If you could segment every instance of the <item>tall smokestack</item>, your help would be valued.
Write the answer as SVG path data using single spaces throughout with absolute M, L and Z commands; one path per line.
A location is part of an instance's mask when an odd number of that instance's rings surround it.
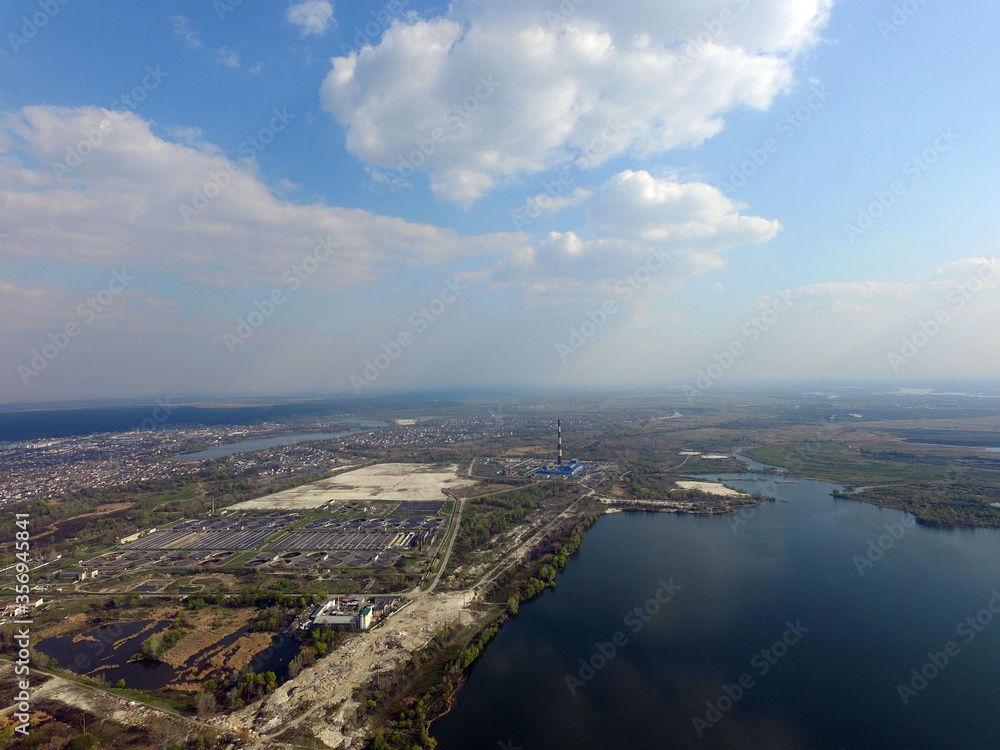
M 563 460 L 562 448 L 561 433 L 561 420 L 557 420 L 557 433 L 558 439 L 557 443 L 558 447 L 557 462 L 557 466 L 562 466 Z

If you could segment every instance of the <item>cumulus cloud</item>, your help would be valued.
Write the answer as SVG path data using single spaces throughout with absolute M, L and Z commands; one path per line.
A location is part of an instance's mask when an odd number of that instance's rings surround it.
M 332 238 L 338 247 L 333 257 L 309 281 L 318 288 L 338 288 L 374 280 L 389 268 L 435 264 L 467 255 L 498 256 L 526 242 L 524 235 L 504 234 L 462 237 L 449 230 L 356 209 L 289 203 L 279 196 L 293 184 L 277 178 L 272 189 L 258 176 L 254 159 L 232 162 L 212 146 L 192 142 L 185 130 L 185 142 L 168 141 L 151 132 L 150 124 L 133 113 L 101 109 L 34 106 L 0 117 L 0 214 L 6 217 L 0 258 L 35 258 L 113 268 L 123 263 L 158 268 L 197 285 L 241 286 L 281 282 L 282 274 L 315 248 L 317 238 Z
M 393 23 L 377 44 L 335 59 L 321 89 L 321 105 L 346 128 L 346 147 L 368 164 L 396 172 L 403 181 L 416 170 L 427 172 L 434 195 L 467 206 L 499 185 L 567 162 L 590 168 L 622 154 L 644 157 L 682 146 L 696 146 L 722 130 L 726 113 L 737 107 L 764 109 L 792 84 L 796 56 L 814 42 L 829 15 L 830 0 L 772 0 L 755 3 L 690 0 L 666 3 L 600 1 L 563 3 L 564 13 L 541 9 L 526 0 L 503 4 L 459 2 L 445 16 L 424 20 L 413 15 Z
M 739 209 L 744 206 L 729 199 L 718 189 L 703 183 L 682 183 L 670 179 L 656 178 L 645 171 L 625 170 L 612 177 L 602 186 L 599 199 L 589 213 L 601 235 L 633 238 L 638 241 L 676 247 L 709 249 L 713 251 L 725 250 L 737 245 L 756 244 L 773 238 L 780 229 L 780 222 L 740 214 Z
M 322 35 L 333 21 L 334 11 L 333 5 L 327 0 L 305 0 L 289 7 L 286 12 L 286 20 L 298 28 L 302 38 L 310 35 Z
M 601 186 L 587 210 L 587 221 L 584 229 L 549 233 L 532 247 L 515 249 L 495 268 L 494 282 L 519 282 L 530 292 L 558 298 L 558 292 L 581 294 L 586 287 L 594 293 L 605 293 L 605 284 L 645 263 L 653 255 L 662 262 L 657 264 L 658 289 L 679 289 L 687 279 L 724 266 L 723 253 L 735 247 L 754 245 L 770 240 L 781 231 L 781 222 L 742 214 L 744 206 L 726 197 L 719 189 L 702 183 L 683 183 L 667 178 L 657 178 L 644 171 L 625 170 L 611 177 Z

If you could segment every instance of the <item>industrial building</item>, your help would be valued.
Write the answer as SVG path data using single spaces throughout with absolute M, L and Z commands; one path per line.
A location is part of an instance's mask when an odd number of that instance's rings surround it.
M 399 596 L 354 596 L 352 597 L 333 597 L 315 608 L 310 617 L 302 626 L 306 628 L 316 626 L 348 626 L 360 630 L 367 630 L 373 623 L 377 615 L 381 620 L 403 604 Z
M 585 465 L 575 458 L 565 465 L 563 462 L 563 456 L 561 434 L 561 420 L 557 420 L 557 462 L 556 466 L 545 465 L 535 473 L 542 476 L 565 477 L 571 477 L 586 469 Z
M 572 459 L 569 463 L 553 467 L 548 465 L 543 466 L 536 474 L 546 476 L 559 476 L 568 477 L 573 476 L 580 472 L 585 470 L 586 466 L 577 459 Z

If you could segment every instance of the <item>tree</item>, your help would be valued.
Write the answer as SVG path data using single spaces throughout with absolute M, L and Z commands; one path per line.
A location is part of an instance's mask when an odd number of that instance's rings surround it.
M 212 693 L 202 690 L 197 693 L 195 699 L 195 706 L 197 714 L 202 717 L 209 716 L 215 713 L 217 705 L 216 698 Z
M 98 738 L 94 735 L 90 733 L 83 733 L 73 738 L 66 746 L 67 750 L 91 750 L 98 745 Z

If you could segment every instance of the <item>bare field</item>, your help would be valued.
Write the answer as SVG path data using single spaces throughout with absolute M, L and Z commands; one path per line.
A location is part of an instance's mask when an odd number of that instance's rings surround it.
M 334 501 L 349 500 L 398 502 L 403 501 L 438 501 L 447 499 L 441 492 L 446 489 L 463 487 L 476 482 L 471 479 L 457 478 L 457 465 L 442 467 L 426 464 L 384 463 L 364 467 L 307 485 L 230 506 L 230 510 L 291 510 L 314 509 Z

